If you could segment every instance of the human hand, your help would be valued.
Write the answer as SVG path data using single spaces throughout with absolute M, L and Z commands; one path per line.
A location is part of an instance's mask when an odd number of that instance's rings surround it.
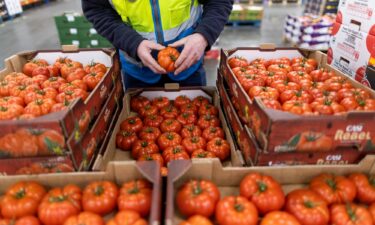
M 151 53 L 152 50 L 163 50 L 165 47 L 157 43 L 147 40 L 143 40 L 138 47 L 137 52 L 138 56 L 141 60 L 144 66 L 145 66 L 151 69 L 154 73 L 161 74 L 166 74 L 166 72 L 155 60 L 152 56 Z
M 206 48 L 208 44 L 206 39 L 200 34 L 199 33 L 195 33 L 195 34 L 190 35 L 174 43 L 169 45 L 171 47 L 178 47 L 184 45 L 183 52 L 182 50 L 181 54 L 175 63 L 176 70 L 174 74 L 177 75 L 191 66 L 199 60 L 203 55 Z

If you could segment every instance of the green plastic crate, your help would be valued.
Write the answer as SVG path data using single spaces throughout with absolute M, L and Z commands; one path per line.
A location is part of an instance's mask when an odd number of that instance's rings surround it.
M 57 28 L 78 28 L 76 27 L 83 28 L 91 28 L 92 26 L 92 25 L 84 16 L 74 13 L 66 13 L 61 16 L 56 16 L 54 17 Z

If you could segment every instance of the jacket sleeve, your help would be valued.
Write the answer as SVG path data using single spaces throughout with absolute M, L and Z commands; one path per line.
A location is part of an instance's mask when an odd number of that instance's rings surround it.
M 137 58 L 137 49 L 139 44 L 145 39 L 141 36 L 134 30 L 123 22 L 120 16 L 112 7 L 108 0 L 82 0 L 82 7 L 85 17 L 91 22 L 98 33 L 109 40 L 115 47 L 123 50 L 127 53 L 134 58 Z
M 212 46 L 217 39 L 224 28 L 225 24 L 226 24 L 232 9 L 233 4 L 233 0 L 201 0 L 199 1 L 203 6 L 203 13 L 202 18 L 200 22 L 195 31 L 195 33 L 199 33 L 204 36 L 208 43 L 208 49 Z

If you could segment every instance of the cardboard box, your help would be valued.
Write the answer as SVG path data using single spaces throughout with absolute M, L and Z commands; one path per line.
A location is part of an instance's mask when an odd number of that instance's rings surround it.
M 259 145 L 253 132 L 247 125 L 242 123 L 240 118 L 233 105 L 229 93 L 230 91 L 228 86 L 222 75 L 219 72 L 218 76 L 217 85 L 220 97 L 222 101 L 222 107 L 228 121 L 232 128 L 236 138 L 235 139 L 238 147 L 242 152 L 247 166 L 275 166 L 286 165 L 290 166 L 312 164 L 322 165 L 327 164 L 337 165 L 344 164 L 351 164 L 358 163 L 365 155 L 355 149 L 344 149 L 326 152 L 310 152 L 306 153 L 300 152 L 268 152 L 267 150 L 263 150 Z
M 116 162 L 109 164 L 105 172 L 68 173 L 62 174 L 50 174 L 30 176 L 18 176 L 0 177 L 1 186 L 0 189 L 0 193 L 4 193 L 8 187 L 19 181 L 35 181 L 40 183 L 47 188 L 62 187 L 68 184 L 75 184 L 82 188 L 83 188 L 91 182 L 107 180 L 115 182 L 120 188 L 123 183 L 138 179 L 146 179 L 153 185 L 152 196 L 152 203 L 149 218 L 147 218 L 149 225 L 157 225 L 161 224 L 161 211 L 162 202 L 161 198 L 162 188 L 160 173 L 157 168 L 157 164 L 153 162 L 143 162 L 139 163 L 133 162 Z M 112 218 L 114 214 L 104 217 L 105 220 Z
M 366 70 L 366 76 L 364 80 L 367 81 L 368 81 L 368 86 L 369 86 L 373 89 L 375 89 L 375 66 L 368 66 Z
M 112 136 L 109 141 L 107 148 L 100 152 L 94 164 L 93 169 L 96 170 L 102 170 L 111 161 L 127 161 L 132 160 L 130 152 L 125 152 L 116 148 L 116 135 L 120 129 L 120 125 L 122 121 L 131 116 L 135 116 L 136 114 L 130 110 L 130 101 L 133 96 L 141 95 L 151 99 L 161 96 L 173 99 L 180 95 L 187 95 L 190 99 L 201 95 L 207 97 L 212 100 L 214 105 L 219 108 L 219 117 L 223 128 L 225 132 L 226 140 L 230 143 L 231 149 L 231 159 L 225 162 L 223 162 L 225 166 L 233 166 L 240 167 L 244 165 L 242 153 L 235 148 L 233 140 L 223 113 L 221 109 L 218 95 L 215 87 L 182 88 L 176 87 L 166 87 L 165 89 L 161 88 L 137 89 L 129 89 L 126 93 L 123 102 L 124 106 L 118 120 Z
M 354 30 L 350 27 L 339 23 L 335 23 L 333 28 L 333 32 L 332 37 L 330 43 L 330 48 L 327 53 L 328 57 L 328 62 L 331 66 L 344 73 L 352 77 L 361 82 L 361 78 L 363 78 L 363 74 L 367 65 L 375 65 L 375 36 L 364 32 Z
M 176 193 L 183 184 L 193 179 L 200 180 L 207 180 L 211 181 L 217 185 L 221 195 L 221 199 L 226 196 L 238 195 L 240 182 L 249 173 L 255 172 L 271 176 L 281 184 L 285 193 L 288 193 L 292 190 L 299 188 L 307 187 L 312 178 L 322 173 L 331 173 L 337 175 L 347 175 L 356 172 L 360 172 L 368 174 L 374 174 L 374 156 L 367 156 L 362 162 L 357 165 L 325 165 L 310 167 L 312 166 L 278 167 L 259 167 L 237 168 L 224 168 L 218 160 L 193 162 L 187 161 L 171 162 L 169 166 L 169 172 L 167 183 L 167 193 L 166 204 L 165 225 L 177 225 L 185 219 L 179 212 L 175 202 Z
M 299 57 L 306 53 L 307 57 L 315 59 L 322 67 L 333 70 L 339 75 L 350 81 L 354 87 L 363 88 L 370 92 L 375 98 L 375 92 L 327 65 L 325 55 L 319 52 L 303 52 L 295 48 L 276 48 L 271 45 L 263 45 L 259 48 L 240 48 L 227 51 L 222 51 L 220 66 L 220 70 L 229 86 L 230 92 L 241 107 L 240 115 L 251 129 L 253 130 L 261 148 L 266 152 L 295 152 L 302 137 L 308 133 L 320 136 L 323 135 L 331 141 L 327 148 L 333 149 L 344 148 L 356 149 L 364 153 L 373 153 L 375 148 L 373 136 L 375 132 L 375 128 L 373 124 L 375 112 L 350 112 L 346 114 L 338 116 L 300 116 L 286 112 L 266 108 L 258 98 L 252 101 L 242 87 L 230 68 L 227 62 L 228 58 L 236 56 L 243 57 L 250 61 L 256 58 L 262 58 L 269 59 L 282 57 L 286 57 L 290 58 Z
M 350 26 L 353 30 L 361 32 L 368 33 L 375 35 L 375 2 L 372 0 L 341 0 L 339 4 L 339 12 L 338 10 L 336 21 L 347 26 Z

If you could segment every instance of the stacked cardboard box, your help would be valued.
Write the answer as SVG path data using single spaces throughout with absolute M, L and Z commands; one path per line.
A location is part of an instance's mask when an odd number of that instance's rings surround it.
M 257 21 L 261 21 L 263 17 L 263 7 L 259 6 L 254 6 L 247 4 L 234 4 L 233 7 L 232 12 L 229 18 L 229 22 L 246 22 Z
M 65 13 L 61 16 L 56 16 L 55 21 L 58 32 L 61 45 L 75 45 L 81 48 L 101 48 L 112 47 L 109 41 L 99 35 L 90 22 L 86 20 L 86 18 L 80 14 L 76 13 Z
M 333 30 L 333 35 L 330 42 L 330 48 L 328 52 L 328 63 L 332 65 L 333 67 L 354 78 L 358 81 L 365 85 L 370 86 L 369 79 L 366 74 L 366 67 L 375 65 L 375 1 L 371 0 L 345 0 L 347 1 L 340 1 L 339 10 Z M 375 83 L 373 83 L 371 87 L 375 88 Z

